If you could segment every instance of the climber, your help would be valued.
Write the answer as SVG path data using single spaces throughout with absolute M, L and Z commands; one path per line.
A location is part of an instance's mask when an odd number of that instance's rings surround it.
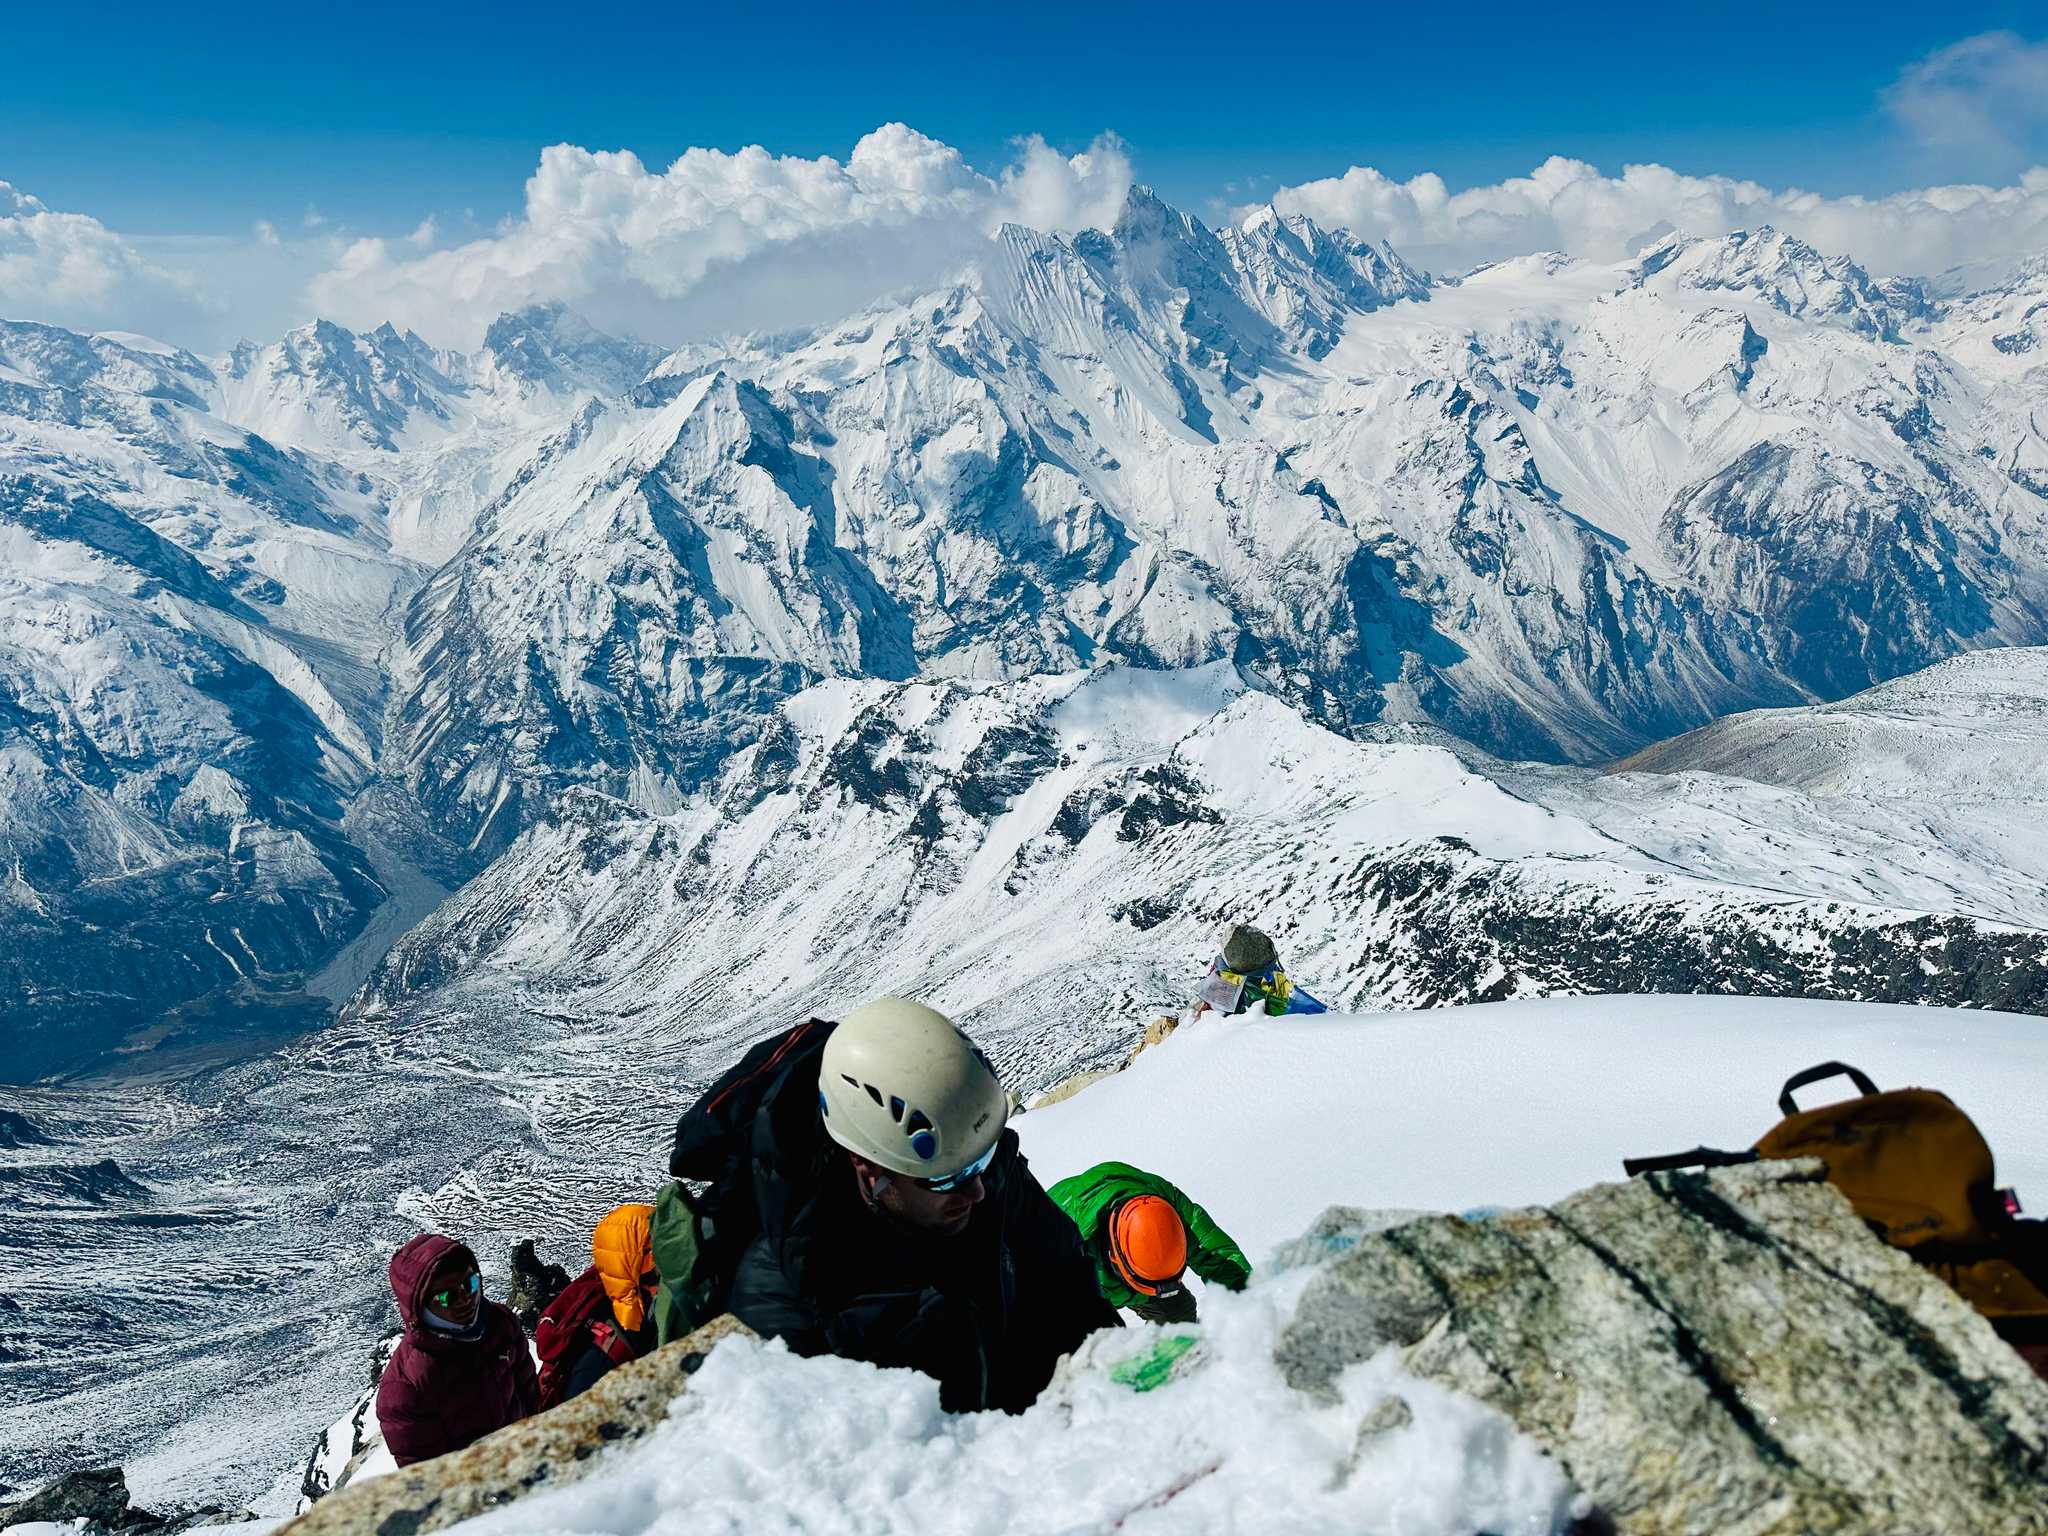
M 592 1265 L 548 1305 L 535 1329 L 541 1407 L 548 1408 L 582 1394 L 616 1366 L 648 1353 L 657 1342 L 651 1307 L 660 1278 L 652 1257 L 650 1232 L 654 1206 L 627 1203 L 615 1208 L 598 1223 L 592 1236 Z
M 419 1234 L 400 1247 L 389 1263 L 389 1279 L 405 1332 L 379 1382 L 375 1409 L 386 1443 L 400 1467 L 462 1449 L 483 1436 L 531 1415 L 538 1407 L 536 1374 L 523 1329 L 510 1309 L 484 1297 L 476 1258 L 467 1246 L 439 1234 Z
M 1238 1245 L 1213 1220 L 1206 1211 L 1167 1179 L 1113 1160 L 1056 1183 L 1048 1193 L 1075 1223 L 1095 1264 L 1100 1293 L 1114 1306 L 1130 1309 L 1149 1322 L 1194 1322 L 1197 1310 L 1194 1296 L 1183 1281 L 1190 1267 L 1203 1281 L 1242 1291 L 1253 1269 Z
M 530 1334 L 537 1325 L 540 1315 L 571 1282 L 571 1276 L 562 1266 L 544 1261 L 538 1255 L 535 1240 L 528 1238 L 516 1244 L 510 1256 L 511 1280 L 505 1296 L 505 1303 L 518 1317 Z
M 703 1196 L 688 1197 L 680 1182 L 665 1189 L 654 1241 L 664 1267 L 668 1305 L 686 1303 L 689 1323 L 722 1309 L 802 1355 L 830 1354 L 922 1371 L 938 1380 L 945 1409 L 1021 1411 L 1037 1398 L 1059 1360 L 1093 1330 L 1121 1322 L 1101 1294 L 1075 1229 L 1033 1177 L 1006 1122 L 1007 1097 L 988 1059 L 946 1017 L 915 1001 L 887 997 L 860 1007 L 836 1025 L 815 1019 L 757 1046 L 693 1105 L 679 1122 L 671 1173 L 712 1186 Z M 667 1274 L 687 1257 L 692 1271 Z
M 1261 929 L 1234 923 L 1221 931 L 1219 952 L 1209 967 L 1194 1010 L 1196 1016 L 1210 1009 L 1225 1015 L 1261 1010 L 1269 1015 L 1323 1013 L 1327 1007 L 1293 982 L 1282 969 L 1272 940 Z

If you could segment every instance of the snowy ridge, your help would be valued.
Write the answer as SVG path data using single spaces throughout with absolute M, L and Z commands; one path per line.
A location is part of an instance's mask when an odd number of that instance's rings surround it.
M 856 972 L 878 989 L 933 997 L 970 1020 L 1029 996 L 1045 1014 L 1034 1043 L 1064 1070 L 1093 1064 L 1095 1007 L 1128 1017 L 1174 1008 L 1217 921 L 1252 914 L 1271 927 L 1293 972 L 1332 1003 L 1402 1007 L 1600 991 L 1747 991 L 2038 1008 L 2048 1003 L 2048 904 L 2041 896 L 2042 847 L 2023 791 L 1945 816 L 1927 808 L 1942 791 L 1932 772 L 1883 801 L 1831 799 L 1709 774 L 1619 773 L 1466 762 L 1446 747 L 1339 738 L 1220 664 L 1179 674 L 1115 669 L 1009 683 L 822 683 L 791 700 L 701 800 L 663 816 L 579 792 L 394 949 L 355 1007 L 369 1013 L 466 997 L 616 1019 L 638 1050 L 661 1052 L 709 1016 L 762 1022 L 818 1010 Z M 2048 675 L 2048 650 L 2000 656 L 2027 660 L 2026 679 Z M 1972 761 L 1966 739 L 1945 760 Z M 1977 666 L 1994 681 L 2017 669 Z

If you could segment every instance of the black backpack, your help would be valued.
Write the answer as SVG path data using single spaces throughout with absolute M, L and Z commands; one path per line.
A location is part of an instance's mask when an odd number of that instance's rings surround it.
M 657 1198 L 653 1235 L 655 1256 L 663 1281 L 655 1312 L 661 1343 L 679 1337 L 723 1311 L 734 1274 L 759 1225 L 752 1175 L 751 1143 L 755 1117 L 771 1091 L 792 1072 L 814 1074 L 834 1024 L 814 1018 L 753 1046 L 736 1065 L 711 1084 L 678 1120 L 669 1167 L 673 1180 Z

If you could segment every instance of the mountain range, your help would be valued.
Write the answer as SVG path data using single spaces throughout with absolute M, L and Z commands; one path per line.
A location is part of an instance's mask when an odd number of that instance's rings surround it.
M 1981 280 L 1883 281 L 1771 229 L 1658 241 L 1616 265 L 1536 256 L 1435 280 L 1386 247 L 1266 209 L 1218 232 L 1136 189 L 1112 229 L 1065 237 L 1005 226 L 959 281 L 806 333 L 664 350 L 601 335 L 557 305 L 504 316 L 468 356 L 387 326 L 361 335 L 324 322 L 208 360 L 137 337 L 0 323 L 0 1012 L 16 1023 L 15 1079 L 317 1018 L 361 983 L 384 946 L 535 829 L 681 814 L 789 740 L 786 708 L 824 684 L 968 689 L 1090 669 L 1226 667 L 1294 720 L 1359 741 L 1391 729 L 1434 729 L 1497 762 L 1605 763 L 1744 709 L 1824 703 L 1968 651 L 2048 641 L 2048 439 L 2043 436 L 2048 259 Z

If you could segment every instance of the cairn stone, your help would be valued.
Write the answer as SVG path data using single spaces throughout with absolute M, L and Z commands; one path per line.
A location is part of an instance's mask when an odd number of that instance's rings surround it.
M 1872 1235 L 1814 1162 L 1769 1162 L 1706 1172 L 1676 1172 L 1588 1189 L 1551 1207 L 1504 1212 L 1479 1221 L 1437 1215 L 1362 1236 L 1309 1285 L 1275 1353 L 1290 1384 L 1325 1394 L 1343 1368 L 1392 1347 L 1410 1372 L 1493 1405 L 1549 1451 L 1621 1536 L 1837 1536 L 1944 1532 L 2020 1536 L 2048 1533 L 2048 1388 L 1953 1290 Z

